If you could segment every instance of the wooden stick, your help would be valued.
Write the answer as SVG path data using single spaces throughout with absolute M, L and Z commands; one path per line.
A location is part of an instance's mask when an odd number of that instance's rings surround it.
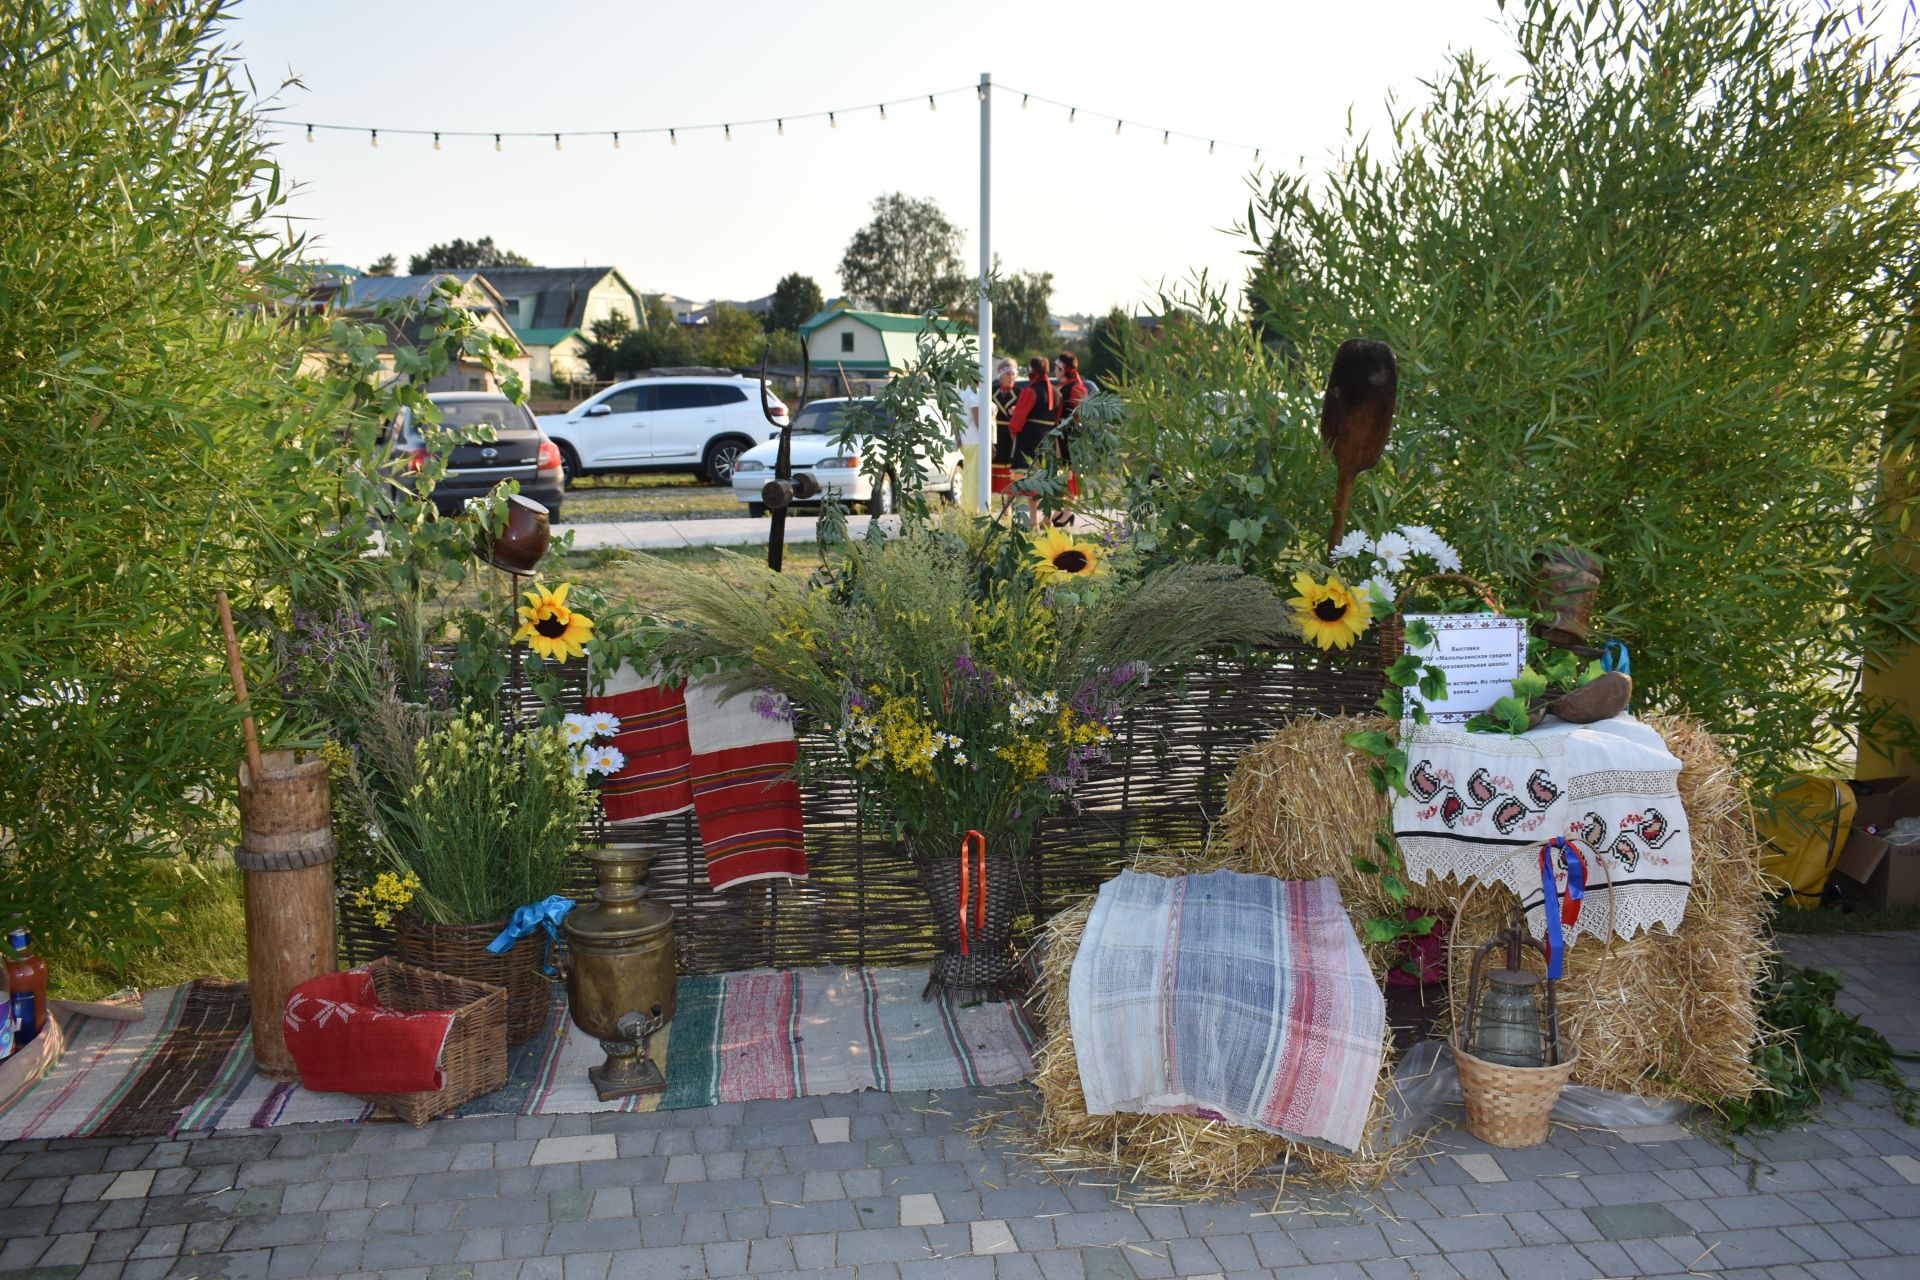
M 228 663 L 238 702 L 243 711 L 243 729 L 251 779 L 256 787 L 263 775 L 263 767 L 254 718 L 250 709 L 249 696 L 227 592 L 222 590 L 217 593 L 217 605 L 223 629 Z

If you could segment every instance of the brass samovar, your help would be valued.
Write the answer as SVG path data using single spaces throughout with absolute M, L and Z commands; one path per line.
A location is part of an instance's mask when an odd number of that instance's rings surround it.
M 571 1019 L 580 1030 L 599 1039 L 607 1059 L 588 1073 L 601 1101 L 663 1090 L 665 1075 L 648 1057 L 649 1042 L 673 1016 L 676 990 L 676 955 L 672 908 L 644 897 L 644 882 L 654 854 L 614 849 L 586 851 L 598 879 L 594 902 L 568 912 L 563 924 L 569 951 L 566 974 Z

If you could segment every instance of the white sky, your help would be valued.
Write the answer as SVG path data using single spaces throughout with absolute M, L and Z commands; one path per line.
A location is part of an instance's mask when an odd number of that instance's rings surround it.
M 557 155 L 550 139 L 447 139 L 437 154 L 428 138 L 322 133 L 309 146 L 300 127 L 279 130 L 282 166 L 299 187 L 291 207 L 322 259 L 364 265 L 385 252 L 405 260 L 438 240 L 487 236 L 543 265 L 615 264 L 638 288 L 697 297 L 755 298 L 795 269 L 815 277 L 829 296 L 839 292 L 837 261 L 875 196 L 895 189 L 935 199 L 966 232 L 969 271 L 977 256 L 979 114 L 972 93 L 892 108 L 884 124 L 870 103 L 973 84 L 985 70 L 999 83 L 1082 106 L 1081 118 L 1004 93 L 994 95 L 993 244 L 1007 269 L 1052 270 L 1056 312 L 1151 304 L 1157 285 L 1203 269 L 1240 278 L 1242 243 L 1222 232 L 1245 214 L 1251 155 L 1158 134 L 1164 127 L 1263 147 L 1262 164 L 1320 168 L 1342 140 L 1350 107 L 1360 126 L 1383 130 L 1388 91 L 1411 104 L 1453 48 L 1476 48 L 1501 70 L 1514 67 L 1494 0 L 1343 0 L 1339 3 L 1110 0 L 1106 3 L 677 3 L 373 0 L 249 0 L 229 30 L 263 94 L 293 75 L 303 83 L 280 92 L 287 122 L 452 130 L 639 130 L 860 106 L 830 130 L 824 120 L 737 129 L 730 144 L 717 131 L 665 137 L 571 138 Z M 1120 135 L 1090 112 L 1140 120 Z

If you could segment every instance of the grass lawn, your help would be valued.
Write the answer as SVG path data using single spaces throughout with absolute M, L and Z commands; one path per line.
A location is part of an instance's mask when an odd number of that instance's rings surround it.
M 698 477 L 680 474 L 583 476 L 566 495 L 563 513 L 568 524 L 644 519 L 739 518 L 747 514 L 745 505 L 736 500 L 731 488 L 711 485 Z
M 56 938 L 47 940 L 42 952 L 48 964 L 50 993 L 54 997 L 84 1000 L 104 997 L 129 986 L 149 990 L 204 977 L 247 978 L 247 954 L 242 872 L 226 857 L 189 863 L 182 861 L 172 865 L 171 872 L 186 882 L 186 893 L 156 925 L 164 938 L 160 945 L 136 950 L 125 967 L 118 968 L 97 957 L 65 953 Z
M 1911 905 L 1891 906 L 1861 902 L 1848 911 L 1835 907 L 1805 909 L 1782 905 L 1776 910 L 1774 925 L 1777 932 L 1795 934 L 1869 933 L 1920 929 L 1920 906 Z

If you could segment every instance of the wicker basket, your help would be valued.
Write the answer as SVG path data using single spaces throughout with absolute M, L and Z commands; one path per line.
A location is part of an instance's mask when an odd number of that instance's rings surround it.
M 1020 862 L 1024 849 L 1014 849 L 1006 839 L 988 838 L 986 859 L 987 883 L 984 924 L 969 931 L 965 955 L 961 949 L 958 906 L 961 884 L 961 865 L 957 839 L 949 852 L 943 841 L 929 843 L 909 835 L 908 843 L 920 881 L 928 896 L 941 948 L 931 967 L 926 996 L 941 994 L 963 1002 L 1006 998 L 1023 986 L 1023 975 L 1012 943 L 1015 905 L 1019 897 Z
M 383 956 L 368 965 L 380 1004 L 406 1012 L 453 1010 L 456 1015 L 445 1043 L 442 1059 L 443 1087 L 432 1091 L 357 1096 L 374 1105 L 379 1112 L 418 1127 L 461 1104 L 499 1089 L 507 1079 L 507 995 L 499 986 L 425 970 Z
M 1405 652 L 1405 629 L 1403 613 L 1397 611 L 1381 619 L 1376 628 L 1379 638 L 1380 660 L 1383 667 L 1390 666 Z M 1496 614 L 1503 613 L 1488 586 L 1469 576 L 1456 573 L 1440 573 L 1426 576 L 1413 580 L 1399 594 L 1399 599 L 1404 600 L 1422 586 L 1445 580 L 1457 581 L 1471 588 L 1472 594 Z
M 1453 1047 L 1464 1101 L 1468 1131 L 1476 1137 L 1492 1145 L 1509 1148 L 1532 1147 L 1546 1141 L 1550 1114 L 1579 1059 L 1578 1050 L 1557 1064 L 1545 1067 L 1515 1067 L 1490 1062 L 1466 1053 L 1456 1042 Z
M 538 933 L 519 940 L 503 954 L 490 953 L 486 946 L 506 928 L 506 920 L 474 925 L 440 925 L 423 921 L 409 913 L 400 914 L 394 945 L 400 961 L 425 969 L 501 988 L 506 994 L 506 1045 L 513 1048 L 533 1038 L 544 1026 L 549 1012 L 549 983 L 540 967 L 545 937 Z

